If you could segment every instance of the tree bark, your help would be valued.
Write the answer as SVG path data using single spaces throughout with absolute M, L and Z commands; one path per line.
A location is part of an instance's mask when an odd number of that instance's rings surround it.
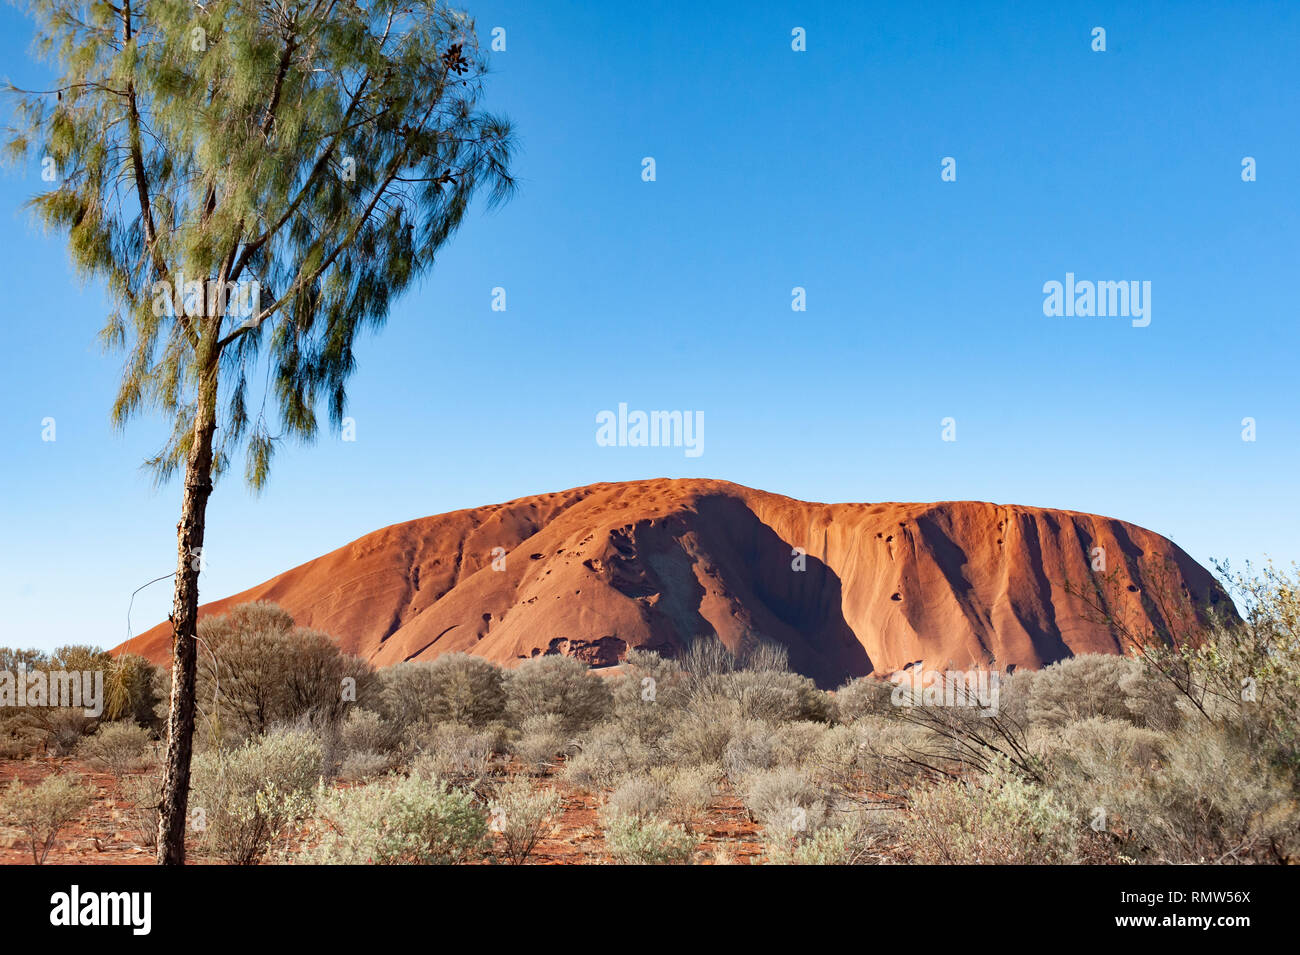
M 206 506 L 212 489 L 213 439 L 215 428 L 218 368 L 213 360 L 200 385 L 191 444 L 186 460 L 181 519 L 178 524 L 178 557 L 172 615 L 172 675 L 164 781 L 161 794 L 157 848 L 157 864 L 184 865 L 186 828 L 196 701 L 198 582 L 205 527 Z

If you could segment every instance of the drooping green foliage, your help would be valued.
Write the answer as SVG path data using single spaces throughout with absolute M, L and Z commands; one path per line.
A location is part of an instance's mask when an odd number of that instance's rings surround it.
M 140 410 L 159 410 L 173 425 L 172 436 L 151 463 L 160 482 L 185 462 L 192 436 L 199 383 L 219 368 L 218 473 L 239 445 L 247 450 L 246 477 L 255 488 L 263 485 L 276 439 L 313 437 L 321 398 L 335 427 L 341 425 L 357 333 L 381 325 L 393 300 L 427 269 L 480 190 L 491 205 L 514 188 L 508 169 L 513 137 L 508 123 L 479 109 L 485 67 L 469 17 L 435 0 L 215 0 L 123 0 L 119 3 L 31 0 L 39 28 L 37 46 L 62 72 L 54 90 L 15 91 L 17 123 L 8 140 L 10 154 L 38 165 L 53 181 L 30 204 L 44 224 L 66 234 L 77 270 L 106 284 L 112 303 L 102 341 L 126 353 L 124 376 L 112 413 L 118 427 Z

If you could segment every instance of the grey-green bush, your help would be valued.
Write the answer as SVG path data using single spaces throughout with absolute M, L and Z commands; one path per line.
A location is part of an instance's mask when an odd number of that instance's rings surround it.
M 490 730 L 452 723 L 444 723 L 428 727 L 420 734 L 416 748 L 419 754 L 412 765 L 413 773 L 424 778 L 437 778 L 459 786 L 473 788 L 489 774 L 494 754 L 495 736 Z
M 850 681 L 835 690 L 832 710 L 835 721 L 843 723 L 849 723 L 866 716 L 890 717 L 896 715 L 896 709 L 890 700 L 894 688 L 892 684 L 873 676 L 865 676 Z
M 544 772 L 568 750 L 569 742 L 565 720 L 560 714 L 547 712 L 528 716 L 523 720 L 520 733 L 511 749 L 528 771 L 538 773 Z
M 723 770 L 733 783 L 738 783 L 746 776 L 754 771 L 768 769 L 776 765 L 777 758 L 773 727 L 765 722 L 751 719 L 742 721 L 736 725 L 721 757 Z
M 433 660 L 402 663 L 379 671 L 378 709 L 396 726 L 403 728 L 420 723 L 452 722 L 480 728 L 504 717 L 506 701 L 502 669 L 483 658 L 463 653 L 443 654 Z
M 1068 864 L 1076 861 L 1080 825 L 1071 810 L 1055 799 L 1049 790 L 1026 780 L 1004 763 L 992 772 L 972 779 L 951 779 L 918 787 L 912 793 L 908 812 L 899 815 L 899 835 L 915 861 L 924 864 Z
M 289 825 L 306 815 L 322 776 L 323 758 L 320 743 L 304 731 L 285 731 L 253 739 L 231 749 L 210 750 L 194 757 L 193 791 L 190 800 L 192 827 L 196 827 L 194 820 L 202 820 L 202 840 L 219 857 L 235 865 L 250 865 L 257 862 Z
M 265 733 L 275 725 L 291 724 L 303 718 L 322 717 L 330 721 L 340 719 L 350 704 L 345 697 L 345 680 L 354 680 L 357 699 L 365 699 L 374 676 L 372 667 L 364 661 L 342 653 L 333 639 L 324 633 L 295 626 L 289 614 L 274 604 L 262 602 L 237 605 L 224 615 L 204 618 L 199 625 L 200 645 L 196 702 L 220 738 L 252 736 Z
M 649 865 L 690 864 L 701 840 L 680 825 L 654 818 L 640 819 L 615 814 L 606 822 L 605 835 L 606 847 L 615 860 L 622 864 Z
M 118 777 L 141 771 L 149 766 L 154 760 L 152 733 L 146 729 L 131 721 L 102 722 L 94 734 L 81 740 L 77 750 L 79 756 L 94 767 L 107 770 Z
M 657 755 L 641 737 L 625 732 L 621 723 L 617 725 L 602 724 L 594 727 L 579 740 L 577 752 L 566 762 L 563 775 L 569 782 L 589 791 L 612 788 L 626 774 L 644 772 L 657 763 Z
M 549 833 L 560 811 L 561 798 L 553 788 L 534 788 L 527 779 L 516 778 L 505 784 L 501 789 L 491 808 L 491 821 L 489 827 L 499 837 L 503 855 L 510 864 L 523 864 L 531 854 L 539 841 Z
M 526 660 L 506 675 L 507 715 L 513 725 L 521 726 L 528 717 L 558 715 L 566 732 L 586 729 L 606 716 L 611 709 L 613 700 L 611 689 L 602 678 L 591 673 L 587 665 L 571 657 L 547 655 Z
M 313 828 L 321 835 L 317 844 L 301 853 L 297 860 L 309 864 L 350 865 L 447 865 L 468 862 L 479 856 L 488 827 L 487 815 L 469 791 L 450 786 L 444 781 L 413 776 L 394 777 L 362 787 L 331 792 L 320 804 Z
M 1034 677 L 1028 700 L 1028 716 L 1031 724 L 1043 727 L 1056 727 L 1094 717 L 1120 720 L 1155 729 L 1170 729 L 1177 725 L 1179 719 L 1174 691 L 1166 682 L 1150 675 L 1140 661 L 1131 658 L 1109 655 L 1081 655 L 1059 662 L 1040 671 Z
M 657 816 L 666 809 L 668 801 L 668 791 L 664 784 L 650 776 L 630 776 L 621 782 L 609 796 L 604 811 L 606 815 L 622 815 L 641 820 Z
M 706 811 L 716 792 L 717 770 L 699 766 L 684 766 L 668 765 L 654 767 L 650 772 L 650 778 L 663 787 L 666 811 L 671 819 L 678 822 L 693 822 Z
M 742 794 L 746 807 L 760 824 L 770 840 L 779 844 L 805 838 L 826 823 L 828 808 L 825 796 L 801 771 L 786 767 L 755 771 L 744 780 Z
M 33 864 L 44 864 L 56 842 L 59 833 L 82 814 L 93 798 L 94 790 L 75 775 L 52 774 L 35 786 L 26 786 L 20 781 L 14 781 L 0 796 L 0 823 L 19 829 L 31 850 Z

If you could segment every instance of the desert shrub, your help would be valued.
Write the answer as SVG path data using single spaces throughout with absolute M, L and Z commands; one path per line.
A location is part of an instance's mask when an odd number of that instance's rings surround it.
M 73 644 L 59 647 L 52 652 L 46 665 L 49 669 L 62 670 L 97 670 L 112 662 L 112 655 L 98 646 Z
M 157 669 L 142 658 L 127 653 L 117 658 L 95 647 L 74 645 L 62 647 L 49 654 L 38 651 L 0 648 L 0 671 L 12 672 L 21 667 L 29 671 L 42 671 L 47 674 L 41 704 L 0 713 L 0 756 L 18 756 L 41 750 L 57 755 L 71 755 L 85 737 L 94 732 L 101 719 L 137 718 L 143 724 L 152 724 L 155 699 L 154 683 Z M 45 704 L 55 702 L 52 688 L 56 680 L 66 679 L 56 674 L 60 671 L 86 671 L 99 674 L 101 713 L 88 717 L 86 710 L 94 708 L 90 697 L 80 700 L 81 705 L 72 707 L 51 707 Z M 78 680 L 76 691 L 80 696 L 81 685 Z
M 503 720 L 496 720 L 483 727 L 481 731 L 485 737 L 491 742 L 493 753 L 497 755 L 506 755 L 510 752 L 512 743 L 518 736 L 520 731 Z
M 44 746 L 45 735 L 34 719 L 30 708 L 0 707 L 0 758 L 17 758 L 33 753 Z M 40 650 L 0 647 L 0 672 L 16 672 L 22 667 L 28 671 L 48 667 L 49 659 L 47 654 Z
M 685 765 L 719 764 L 736 730 L 743 722 L 733 701 L 722 698 L 696 698 L 680 715 L 671 731 L 663 740 L 662 749 L 668 759 Z
M 568 749 L 569 739 L 564 718 L 558 713 L 541 713 L 528 716 L 523 720 L 519 737 L 513 745 L 513 752 L 529 772 L 540 773 L 545 771 Z
M 605 823 L 605 847 L 618 863 L 640 865 L 690 864 L 701 840 L 686 830 L 684 826 L 653 818 L 640 819 L 614 814 Z
M 501 789 L 492 807 L 490 828 L 499 836 L 504 857 L 512 864 L 523 864 L 541 839 L 549 833 L 560 810 L 561 798 L 555 790 L 547 788 L 535 789 L 526 779 L 516 778 L 505 784 Z
M 584 663 L 571 657 L 548 655 L 526 660 L 506 675 L 507 716 L 513 724 L 521 727 L 528 718 L 550 715 L 558 716 L 565 731 L 572 732 L 590 727 L 607 715 L 612 706 L 612 691 L 603 679 L 592 674 Z
M 400 663 L 380 669 L 376 675 L 376 684 L 373 699 L 367 705 L 372 706 L 391 724 L 404 731 L 413 726 L 426 725 L 436 722 L 428 717 L 438 706 L 434 677 L 431 672 L 433 661 L 413 661 Z
M 152 733 L 132 721 L 101 723 L 94 734 L 83 739 L 78 747 L 78 755 L 93 766 L 107 770 L 119 778 L 132 773 L 141 771 L 151 763 L 153 758 L 153 746 Z
M 844 723 L 852 722 L 864 716 L 888 717 L 895 715 L 896 710 L 891 701 L 893 687 L 890 683 L 873 676 L 866 676 L 849 681 L 835 691 L 832 704 L 832 715 L 837 722 Z
M 733 654 L 717 637 L 695 641 L 679 659 L 681 671 L 680 690 L 688 706 L 699 709 L 718 697 L 735 702 L 740 717 L 775 722 L 794 720 L 828 720 L 831 712 L 831 697 L 817 688 L 812 680 L 789 671 L 788 652 L 781 645 L 759 642 Z
M 1220 575 L 1243 609 L 1243 619 L 1221 614 L 1213 618 L 1202 639 L 1194 641 L 1160 641 L 1126 630 L 1149 674 L 1162 680 L 1176 692 L 1191 721 L 1224 733 L 1260 759 L 1290 776 L 1292 789 L 1300 790 L 1300 569 L 1293 565 L 1290 572 L 1279 571 L 1271 563 L 1257 573 L 1248 564 L 1246 574 L 1232 574 L 1226 565 L 1218 567 Z
M 1163 864 L 1249 862 L 1289 862 L 1300 856 L 1300 806 L 1287 773 L 1219 727 L 1191 724 L 1170 737 L 1165 747 L 1163 765 L 1134 784 L 1124 785 L 1120 778 L 1096 801 L 1107 810 L 1107 821 L 1121 838 L 1125 855 Z
M 411 775 L 330 793 L 321 803 L 313 827 L 321 834 L 317 845 L 301 853 L 297 860 L 309 864 L 352 865 L 444 865 L 468 862 L 477 856 L 487 831 L 487 817 L 471 793 L 440 780 Z
M 482 658 L 462 653 L 444 654 L 432 661 L 431 670 L 436 693 L 434 710 L 430 715 L 435 719 L 462 723 L 474 726 L 484 726 L 504 717 L 506 700 L 503 674 L 500 667 Z
M 629 709 L 640 711 L 640 703 L 653 701 L 669 708 L 682 705 L 686 702 L 683 671 L 679 663 L 672 659 L 663 657 L 654 652 L 633 648 L 628 651 L 621 665 L 622 674 L 613 684 L 614 705 L 618 709 Z
M 36 744 L 28 735 L 19 731 L 22 724 L 0 720 L 0 759 L 17 759 L 32 752 Z
M 945 779 L 913 790 L 908 811 L 900 815 L 900 836 L 916 862 L 926 864 L 1067 864 L 1077 860 L 1078 825 L 1072 812 L 1054 798 L 1049 790 L 1025 779 L 1008 764 L 1002 762 L 993 771 L 973 779 Z
M 85 646 L 64 646 L 47 656 L 36 651 L 28 652 L 6 651 L 13 659 L 15 665 L 27 666 L 29 682 L 26 691 L 27 706 L 19 708 L 10 721 L 10 734 L 58 756 L 72 755 L 83 737 L 94 731 L 100 715 L 87 715 L 86 710 L 93 709 L 91 698 L 82 695 L 83 683 L 72 671 L 105 671 L 113 664 L 111 655 L 96 648 Z M 68 707 L 52 706 L 57 702 L 75 702 L 80 705 Z M 32 670 L 40 671 L 40 677 L 33 680 Z M 70 700 L 66 693 L 74 694 Z
M 412 765 L 412 772 L 422 778 L 442 780 L 463 787 L 474 788 L 488 775 L 495 749 L 495 737 L 490 731 L 453 723 L 444 723 L 426 727 L 419 737 L 416 749 L 419 754 Z
M 1058 802 L 1070 809 L 1077 823 L 1089 825 L 1079 846 L 1082 862 L 1112 862 L 1127 840 L 1128 831 L 1118 818 L 1124 807 L 1142 802 L 1143 794 L 1149 794 L 1154 777 L 1160 773 L 1169 741 L 1165 735 L 1124 721 L 1095 717 L 1051 730 L 1034 732 L 1033 743 L 1042 758 L 1044 782 Z
M 159 668 L 143 657 L 134 654 L 124 653 L 114 658 L 107 668 L 105 680 L 105 716 L 112 721 L 128 720 L 149 728 L 157 723 L 155 711 L 161 700 L 159 689 L 161 684 Z
M 778 725 L 771 734 L 775 759 L 778 765 L 801 767 L 809 762 L 816 751 L 818 745 L 830 728 L 827 723 L 804 721 L 797 721 Z
M 1030 723 L 1028 709 L 1033 686 L 1040 671 L 1022 669 L 1011 672 L 1001 672 L 999 680 L 999 716 L 1015 724 L 1027 727 Z
M 1161 762 L 1167 745 L 1167 739 L 1162 733 L 1135 726 L 1127 721 L 1098 717 L 1093 717 L 1046 731 L 1036 731 L 1033 737 L 1034 748 L 1042 756 L 1047 781 L 1058 794 L 1074 805 L 1094 804 L 1120 789 L 1144 785 L 1147 774 L 1156 770 Z
M 696 639 L 676 659 L 682 675 L 682 690 L 689 702 L 716 694 L 722 679 L 743 666 L 743 660 L 724 645 L 718 637 Z
M 684 678 L 684 688 L 689 698 L 712 695 L 726 676 L 743 669 L 761 672 L 789 672 L 788 651 L 783 646 L 761 641 L 746 644 L 734 651 L 728 648 L 716 635 L 695 640 L 676 658 Z
M 284 690 L 285 711 L 275 722 L 288 723 L 310 714 L 338 721 L 353 704 L 345 696 L 345 681 L 353 681 L 357 701 L 370 694 L 375 675 L 373 666 L 359 657 L 343 653 L 331 635 L 305 628 L 296 628 L 287 635 L 286 642 L 295 662 Z
M 1142 665 L 1121 680 L 1120 690 L 1124 695 L 1130 721 L 1136 726 L 1164 732 L 1175 732 L 1183 724 L 1183 710 L 1176 690 L 1165 680 Z
M 664 805 L 670 818 L 679 822 L 692 822 L 706 811 L 716 792 L 715 771 L 702 767 L 659 766 L 650 770 L 651 778 L 664 788 Z
M 757 771 L 747 776 L 742 789 L 743 800 L 754 819 L 759 822 L 771 842 L 781 845 L 806 838 L 826 823 L 828 809 L 824 794 L 801 772 L 792 768 L 782 767 Z
M 721 693 L 737 703 L 742 717 L 776 723 L 800 720 L 828 722 L 831 712 L 831 700 L 828 694 L 818 689 L 811 679 L 797 674 L 775 670 L 754 670 L 744 669 L 728 675 L 721 681 Z
M 969 701 L 974 705 L 947 705 L 912 696 L 913 703 L 898 706 L 897 721 L 923 733 L 911 736 L 913 747 L 884 762 L 897 769 L 936 770 L 948 772 L 988 772 L 997 764 L 1008 764 L 1026 778 L 1042 781 L 1042 768 L 1029 742 L 1029 723 L 1017 706 L 1002 706 L 1000 686 L 998 705 L 986 707 L 974 700 Z
M 112 666 L 114 659 L 110 653 L 96 646 L 84 645 L 66 645 L 53 651 L 46 666 L 49 670 L 80 671 L 108 671 Z
M 1165 682 L 1148 673 L 1139 660 L 1111 655 L 1081 655 L 1057 663 L 1038 672 L 1034 678 L 1028 701 L 1028 717 L 1032 726 L 1055 727 L 1095 717 L 1127 721 L 1136 725 L 1159 729 L 1173 728 L 1178 722 L 1175 694 Z
M 404 727 L 423 722 L 449 722 L 481 727 L 504 717 L 506 701 L 503 674 L 498 666 L 482 658 L 463 653 L 449 653 L 431 660 L 402 663 L 379 671 L 378 707 L 396 726 Z
M 343 654 L 331 636 L 295 625 L 288 613 L 273 604 L 261 602 L 234 606 L 227 615 L 203 618 L 199 625 L 200 640 L 197 703 L 219 728 L 219 737 L 230 731 L 241 736 L 262 735 L 275 725 L 293 723 L 305 717 L 321 716 L 329 720 L 339 720 L 349 704 L 344 698 L 345 679 L 355 681 L 357 699 L 364 698 L 374 678 L 372 666 L 358 658 Z
M 871 859 L 876 840 L 863 827 L 853 822 L 823 826 L 804 839 L 791 839 L 768 846 L 768 863 L 780 865 L 849 865 L 862 864 Z
M 1270 564 L 1258 573 L 1232 574 L 1225 565 L 1217 569 L 1243 611 L 1241 619 L 1229 608 L 1190 607 L 1187 593 L 1172 592 L 1171 605 L 1184 611 L 1181 617 L 1171 613 L 1158 628 L 1121 619 L 1095 603 L 1097 614 L 1125 639 L 1143 663 L 1146 677 L 1160 681 L 1177 695 L 1184 721 L 1170 737 L 1161 767 L 1142 783 L 1111 794 L 1111 832 L 1121 840 L 1126 855 L 1156 862 L 1290 862 L 1300 854 L 1300 821 L 1297 817 L 1300 763 L 1300 573 L 1279 571 Z
M 829 729 L 818 741 L 808 760 L 809 776 L 816 786 L 828 792 L 853 792 L 870 786 L 875 781 L 866 779 L 868 761 L 867 730 L 867 718 L 861 722 L 850 725 L 839 724 Z M 871 717 L 872 721 L 883 717 Z
M 801 767 L 811 783 L 823 793 L 830 804 L 848 803 L 875 808 L 895 803 L 898 796 L 927 771 L 928 758 L 922 754 L 931 741 L 926 730 L 880 716 L 865 716 L 851 724 L 835 726 L 824 732 Z
M 603 811 L 608 815 L 622 815 L 639 820 L 643 820 L 659 815 L 666 807 L 668 800 L 667 787 L 660 781 L 648 776 L 631 776 L 619 784 L 609 796 Z
M 237 605 L 228 614 L 207 617 L 200 621 L 198 631 L 199 644 L 196 700 L 209 719 L 244 734 L 262 733 L 282 714 L 281 681 L 293 662 L 286 654 L 284 636 L 295 626 L 291 614 L 266 601 Z
M 0 758 L 19 758 L 34 752 L 42 746 L 43 736 L 25 709 L 0 708 Z
M 17 671 L 20 667 L 29 671 L 37 669 L 47 668 L 49 664 L 49 656 L 45 651 L 29 648 L 14 648 L 0 645 L 0 671 Z
M 83 740 L 98 727 L 98 719 L 86 715 L 84 709 L 59 707 L 55 708 L 29 708 L 28 713 L 29 725 L 48 753 L 59 756 L 73 755 Z
M 29 846 L 34 864 L 43 864 L 56 843 L 58 834 L 81 815 L 90 803 L 94 794 L 93 788 L 82 783 L 79 777 L 54 773 L 32 788 L 15 780 L 0 797 L 0 822 L 18 829 L 22 832 Z
M 250 740 L 232 749 L 214 750 L 199 754 L 194 761 L 194 789 L 190 802 L 192 818 L 196 809 L 201 811 L 203 838 L 217 856 L 235 865 L 255 864 L 287 826 L 306 814 L 322 775 L 323 758 L 320 743 L 306 732 L 285 731 Z
M 355 781 L 386 773 L 401 764 L 401 737 L 396 728 L 373 711 L 353 707 L 342 722 L 333 727 L 325 726 L 322 741 L 326 766 L 333 770 L 336 764 L 338 776 L 345 780 Z
M 402 740 L 398 728 L 373 711 L 353 707 L 339 725 L 339 744 L 345 752 L 364 751 L 376 753 L 395 753 L 400 749 Z
M 815 784 L 830 794 L 846 796 L 857 802 L 888 801 L 889 794 L 901 794 L 920 777 L 945 767 L 957 767 L 961 764 L 947 759 L 942 754 L 948 742 L 937 737 L 926 727 L 904 720 L 875 716 L 863 716 L 852 724 L 833 727 L 822 736 L 804 767 Z
M 156 846 L 163 779 L 161 771 L 121 777 L 118 784 L 125 800 L 124 812 L 128 821 L 136 832 L 138 842 L 147 849 Z
M 321 754 L 320 773 L 323 785 L 329 785 L 337 776 L 346 754 L 341 729 L 343 723 L 332 714 L 319 710 L 301 715 L 298 719 L 288 723 L 275 724 L 266 735 L 270 736 L 288 733 L 310 738 L 318 745 Z M 196 753 L 210 750 L 230 750 L 247 741 L 247 737 L 229 736 L 224 739 L 212 739 L 201 745 L 196 744 Z
M 587 790 L 608 789 L 615 785 L 618 779 L 628 774 L 647 771 L 656 761 L 655 754 L 639 736 L 628 733 L 621 722 L 615 725 L 602 724 L 595 727 L 579 741 L 577 751 L 565 764 L 563 775 L 568 781 Z
M 757 720 L 744 720 L 735 726 L 721 756 L 722 769 L 735 784 L 752 772 L 773 767 L 777 763 L 776 746 L 773 728 L 767 723 Z
M 337 774 L 340 779 L 351 782 L 360 781 L 383 775 L 393 770 L 397 765 L 395 754 L 365 750 L 351 750 L 344 755 L 339 766 Z
M 610 682 L 613 697 L 612 722 L 616 723 L 626 735 L 634 736 L 649 746 L 656 746 L 671 730 L 686 699 L 682 671 L 676 662 L 651 652 L 634 649 L 628 652 L 620 676 Z

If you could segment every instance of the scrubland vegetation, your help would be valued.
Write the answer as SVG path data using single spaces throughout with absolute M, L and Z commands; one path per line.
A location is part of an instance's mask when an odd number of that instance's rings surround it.
M 828 693 L 788 669 L 782 650 L 761 643 L 737 658 L 715 641 L 701 641 L 676 660 L 633 649 L 617 673 L 603 675 L 566 656 L 538 656 L 508 670 L 461 653 L 376 671 L 270 604 L 246 605 L 203 623 L 197 744 L 190 818 L 192 855 L 233 863 L 390 864 L 527 863 L 574 804 L 596 807 L 578 861 L 648 864 L 737 861 L 734 845 L 717 833 L 718 806 L 739 804 L 767 862 L 795 864 L 980 863 L 1291 863 L 1300 856 L 1300 579 L 1272 571 L 1236 583 L 1246 618 L 1214 624 L 1199 645 L 1175 647 L 1148 639 L 1129 656 L 1079 656 L 1041 670 L 1002 675 L 996 715 L 964 706 L 902 705 L 893 685 L 868 676 Z M 156 835 L 159 709 L 167 691 L 163 674 L 140 659 L 69 647 L 49 659 L 0 649 L 0 666 L 104 667 L 110 689 L 103 719 L 58 710 L 0 710 L 0 754 L 10 760 L 66 755 L 115 779 L 134 838 L 147 846 Z M 0 824 L 39 863 L 91 799 L 86 785 L 66 772 L 0 791 Z

